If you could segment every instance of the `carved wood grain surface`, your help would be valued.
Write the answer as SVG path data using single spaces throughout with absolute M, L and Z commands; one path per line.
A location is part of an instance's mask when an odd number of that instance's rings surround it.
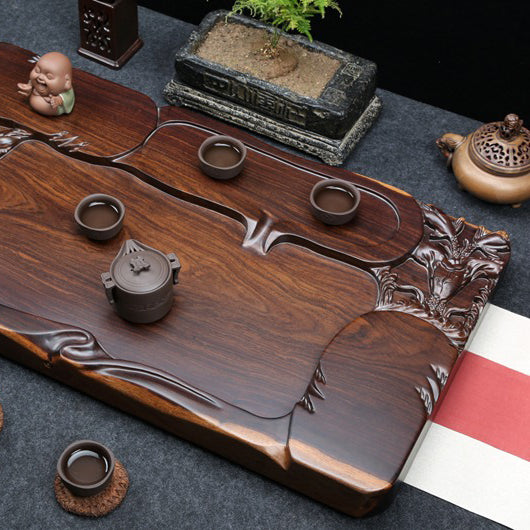
M 365 178 L 358 178 L 350 173 L 340 176 L 356 183 L 361 191 L 362 199 L 354 222 L 346 226 L 327 226 L 313 218 L 307 206 L 311 188 L 329 172 L 323 166 L 314 170 L 286 161 L 272 153 L 266 153 L 258 146 L 250 147 L 243 172 L 236 178 L 229 181 L 215 181 L 203 174 L 197 166 L 197 151 L 202 142 L 212 134 L 212 130 L 190 122 L 188 116 L 180 109 L 164 110 L 162 117 L 166 122 L 148 140 L 143 148 L 120 160 L 126 166 L 132 166 L 185 193 L 229 208 L 246 218 L 248 226 L 247 240 L 251 241 L 259 235 L 259 248 L 264 251 L 277 242 L 290 241 L 327 253 L 340 252 L 344 261 L 352 258 L 353 263 L 390 263 L 401 260 L 419 241 L 423 234 L 421 210 L 413 199 L 405 193 L 381 186 Z M 293 178 L 297 185 L 292 186 Z
M 243 227 L 224 216 L 165 195 L 124 172 L 69 159 L 42 144 L 28 141 L 9 153 L 0 166 L 0 187 L 2 198 L 2 224 L 13 228 L 0 234 L 3 257 L 0 267 L 1 282 L 6 294 L 3 302 L 12 307 L 52 320 L 78 326 L 95 334 L 113 357 L 140 362 L 148 361 L 154 366 L 183 378 L 189 383 L 260 416 L 279 417 L 290 412 L 304 390 L 316 363 L 328 341 L 353 318 L 371 309 L 376 296 L 375 282 L 368 274 L 330 260 L 322 260 L 312 252 L 292 245 L 279 245 L 264 257 L 242 247 Z M 126 323 L 115 314 L 103 294 L 99 276 L 108 270 L 123 241 L 133 238 L 165 252 L 177 252 L 183 267 L 173 312 L 158 324 L 139 326 Z M 105 244 L 90 242 L 77 231 L 71 214 L 82 197 L 96 192 L 115 194 L 126 206 L 126 227 L 118 237 Z M 18 285 L 17 290 L 8 290 L 8 285 Z M 330 296 L 339 290 L 341 297 Z
M 109 138 L 91 150 L 75 148 L 59 135 L 63 122 L 23 111 L 17 98 L 7 94 L 0 119 L 0 353 L 214 451 L 345 512 L 359 516 L 381 509 L 391 501 L 405 462 L 440 394 L 458 355 L 510 257 L 508 236 L 468 225 L 463 219 L 451 219 L 436 208 L 418 203 L 406 194 L 368 178 L 286 154 L 239 130 L 182 108 L 160 108 L 158 124 L 125 116 L 106 125 L 96 113 L 77 106 L 70 124 L 76 135 Z M 135 326 L 119 319 L 108 304 L 98 276 L 108 268 L 124 240 L 132 237 L 165 252 L 176 252 L 182 264 L 173 310 L 161 322 Z M 345 227 L 326 227 L 313 220 L 306 205 L 310 188 L 319 178 L 348 178 L 362 188 L 363 202 L 357 220 Z M 90 242 L 76 231 L 72 211 L 83 196 L 98 192 L 116 195 L 126 206 L 125 226 L 119 236 L 107 243 Z M 198 172 L 194 153 L 202 140 L 214 132 L 240 137 L 250 151 L 245 171 L 232 182 L 215 182 Z M 138 117 L 151 106 L 146 97 L 90 76 L 94 110 L 97 106 L 96 92 L 112 90 L 112 101 L 138 106 Z M 26 51 L 0 45 L 0 76 L 28 68 Z M 115 156 L 136 146 L 131 154 Z

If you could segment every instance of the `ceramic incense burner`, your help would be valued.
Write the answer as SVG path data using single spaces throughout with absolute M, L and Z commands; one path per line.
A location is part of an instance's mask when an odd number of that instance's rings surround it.
M 465 137 L 454 133 L 447 133 L 437 140 L 438 147 L 447 159 L 448 166 L 452 166 L 456 178 L 461 188 L 484 200 L 495 203 L 508 204 L 517 207 L 530 198 L 530 131 L 523 127 L 523 122 L 516 114 L 508 114 L 503 121 L 485 124 L 473 133 Z
M 341 225 L 347 223 L 352 220 L 356 213 L 360 202 L 360 193 L 356 186 L 349 182 L 341 179 L 329 179 L 318 182 L 313 188 L 310 195 L 310 205 L 313 216 L 323 222 L 329 225 Z
M 73 443 L 64 450 L 59 459 L 57 465 L 57 472 L 62 482 L 74 495 L 84 497 L 95 495 L 103 490 L 111 481 L 115 466 L 115 459 L 112 451 L 105 446 L 97 442 L 88 440 L 81 440 Z
M 132 239 L 126 241 L 111 265 L 110 272 L 101 275 L 109 303 L 113 304 L 118 314 L 126 320 L 136 323 L 150 323 L 158 320 L 165 316 L 171 308 L 173 301 L 173 285 L 178 284 L 178 275 L 181 267 L 177 256 L 172 253 L 165 255 L 161 252 Z

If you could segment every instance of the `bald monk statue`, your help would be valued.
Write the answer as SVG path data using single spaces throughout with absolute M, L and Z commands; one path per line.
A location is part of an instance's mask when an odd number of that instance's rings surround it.
M 29 98 L 29 103 L 33 110 L 41 114 L 49 116 L 57 116 L 63 114 L 68 114 L 72 111 L 75 101 L 74 91 L 72 87 L 72 66 L 68 57 L 58 52 L 52 52 L 44 55 L 38 60 L 30 74 L 29 82 L 17 84 L 19 94 Z

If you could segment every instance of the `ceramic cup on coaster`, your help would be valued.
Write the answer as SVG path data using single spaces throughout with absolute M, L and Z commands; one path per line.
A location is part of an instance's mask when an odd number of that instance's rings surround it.
M 69 491 L 76 496 L 83 497 L 93 496 L 105 489 L 109 484 L 113 476 L 115 465 L 115 458 L 111 450 L 102 444 L 89 440 L 79 440 L 68 446 L 61 455 L 57 464 L 57 472 L 62 482 Z

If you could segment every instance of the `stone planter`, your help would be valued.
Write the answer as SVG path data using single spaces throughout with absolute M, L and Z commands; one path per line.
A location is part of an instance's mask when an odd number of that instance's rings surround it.
M 221 20 L 225 19 L 228 12 L 220 9 L 207 15 L 185 45 L 176 54 L 174 79 L 167 84 L 164 94 L 170 104 L 180 104 L 200 110 L 227 121 L 240 125 L 321 158 L 330 165 L 340 165 L 377 117 L 382 104 L 375 94 L 376 78 L 376 64 L 319 42 L 309 42 L 305 37 L 281 34 L 313 52 L 320 52 L 338 60 L 341 64 L 318 98 L 302 96 L 275 84 L 203 59 L 195 53 L 212 28 Z M 272 32 L 271 26 L 243 16 L 233 15 L 226 20 L 231 24 L 240 24 Z

